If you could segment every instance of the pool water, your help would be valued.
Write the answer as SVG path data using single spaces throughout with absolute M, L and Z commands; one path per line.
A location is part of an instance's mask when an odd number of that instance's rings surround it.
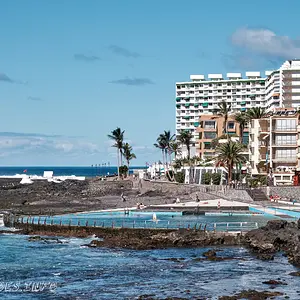
M 128 215 L 123 212 L 96 212 L 69 214 L 59 216 L 47 217 L 41 217 L 40 223 L 53 224 L 75 225 L 86 226 L 84 225 L 93 226 L 111 227 L 140 228 L 193 228 L 202 226 L 202 229 L 206 225 L 207 230 L 217 229 L 218 230 L 235 230 L 241 227 L 245 229 L 252 229 L 266 224 L 268 220 L 277 218 L 273 216 L 268 217 L 261 214 L 245 214 L 197 215 L 182 215 L 182 212 L 159 212 L 137 211 L 130 211 Z M 34 224 L 38 222 L 37 216 L 34 221 Z M 27 222 L 27 218 L 25 217 L 23 222 Z M 28 222 L 32 222 L 31 218 Z

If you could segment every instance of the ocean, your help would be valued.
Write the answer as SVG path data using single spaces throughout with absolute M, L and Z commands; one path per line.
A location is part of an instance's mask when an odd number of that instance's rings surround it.
M 42 176 L 44 171 L 53 171 L 55 176 L 72 176 L 70 175 L 90 177 L 100 176 L 117 174 L 117 166 L 110 166 L 94 165 L 92 166 L 82 166 L 78 167 L 74 166 L 30 166 L 8 167 L 0 167 L 0 176 L 5 176 L 3 175 L 12 176 L 18 174 L 26 173 L 28 175 L 35 175 Z M 145 169 L 146 167 L 139 166 L 137 167 L 133 166 L 129 168 L 131 173 L 133 169 Z
M 218 256 L 234 258 L 232 260 L 216 261 L 202 261 L 204 251 L 212 248 L 167 249 L 138 251 L 132 250 L 100 248 L 89 248 L 84 245 L 90 242 L 92 238 L 79 239 L 75 238 L 59 238 L 62 243 L 41 241 L 29 242 L 28 236 L 8 234 L 0 234 L 0 300 L 25 299 L 78 299 L 95 300 L 110 299 L 114 300 L 123 299 L 165 299 L 169 297 L 177 297 L 181 299 L 216 299 L 223 295 L 229 295 L 248 289 L 262 291 L 266 290 L 282 292 L 286 295 L 275 299 L 300 299 L 300 278 L 288 274 L 298 270 L 287 262 L 287 258 L 278 253 L 273 261 L 260 261 L 250 254 L 246 249 L 238 247 L 221 248 Z M 271 279 L 283 281 L 287 284 L 274 287 L 261 283 Z

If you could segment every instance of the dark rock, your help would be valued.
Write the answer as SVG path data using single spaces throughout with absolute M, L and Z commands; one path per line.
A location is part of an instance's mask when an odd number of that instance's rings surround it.
M 267 299 L 275 297 L 284 295 L 283 293 L 275 291 L 264 291 L 248 290 L 244 290 L 232 296 L 222 296 L 217 299 L 222 300 L 237 300 L 241 299 L 258 300 Z
M 279 251 L 284 252 L 287 257 L 289 262 L 297 266 L 300 266 L 300 241 L 299 237 L 300 233 L 298 228 L 299 222 L 288 222 L 284 220 L 273 220 L 268 222 L 266 226 L 251 231 L 246 234 L 244 240 L 246 246 L 250 248 L 250 250 L 257 254 L 258 258 L 265 259 L 274 259 L 274 254 Z
M 270 280 L 262 282 L 263 284 L 274 285 L 287 285 L 287 283 L 277 280 Z
M 286 227 L 288 223 L 286 220 L 272 220 L 267 223 L 267 229 L 272 231 L 273 230 L 277 230 L 282 229 Z
M 212 250 L 209 250 L 205 252 L 204 251 L 203 256 L 208 258 L 212 257 L 216 257 L 216 251 Z
M 262 253 L 258 254 L 257 253 L 257 258 L 263 260 L 267 261 L 268 260 L 274 260 L 274 254 Z
M 28 238 L 28 241 L 41 241 L 42 239 L 42 237 L 40 236 L 32 236 Z
M 34 236 L 33 236 L 28 238 L 28 241 L 33 242 L 43 242 L 48 244 L 53 243 L 62 244 L 63 242 L 57 238 L 48 237 Z
M 289 273 L 289 275 L 294 276 L 300 276 L 300 271 L 298 272 L 293 272 Z

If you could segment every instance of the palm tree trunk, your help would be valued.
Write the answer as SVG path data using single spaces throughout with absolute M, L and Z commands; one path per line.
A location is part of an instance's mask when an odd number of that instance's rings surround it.
M 243 140 L 244 126 L 242 125 L 240 125 L 240 142 L 242 145 Z
M 228 181 L 230 187 L 232 179 L 233 164 L 231 161 L 228 163 Z
M 128 159 L 127 162 L 128 171 L 127 172 L 129 177 L 129 173 L 130 161 Z
M 120 171 L 119 173 L 120 163 L 119 150 L 117 147 L 117 166 L 118 164 L 117 168 L 118 176 L 118 180 L 120 177 Z
M 120 162 L 120 166 L 124 165 L 123 164 L 122 150 L 120 149 L 119 148 Z M 123 175 L 122 173 L 122 177 L 123 179 Z
M 186 145 L 188 154 L 188 160 L 190 160 L 190 148 L 189 144 Z
M 167 149 L 164 150 L 165 160 L 165 174 L 168 179 L 167 174 L 169 175 L 168 164 Z
M 227 134 L 227 140 L 229 140 L 229 135 L 227 130 L 227 126 L 228 116 L 227 113 L 224 117 L 224 124 L 225 122 L 224 126 L 225 134 Z
M 166 173 L 165 166 L 165 162 L 164 149 L 162 149 L 162 157 L 164 170 Z

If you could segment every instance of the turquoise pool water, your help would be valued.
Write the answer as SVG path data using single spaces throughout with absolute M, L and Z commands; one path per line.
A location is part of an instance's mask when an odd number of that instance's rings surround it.
M 200 215 L 184 215 L 180 212 L 159 212 L 137 211 L 130 211 L 128 215 L 123 212 L 97 212 L 70 214 L 50 217 L 41 217 L 39 221 L 37 217 L 33 220 L 29 218 L 28 222 L 51 224 L 51 223 L 55 224 L 89 226 L 114 227 L 139 228 L 193 228 L 202 226 L 202 229 L 206 225 L 207 230 L 238 230 L 241 228 L 245 230 L 255 228 L 266 224 L 268 220 L 277 218 L 273 216 L 269 217 L 261 214 L 240 214 Z M 22 220 L 27 223 L 27 216 Z
M 276 212 L 279 213 L 285 214 L 296 219 L 299 219 L 300 217 L 300 212 L 290 210 L 286 209 L 280 209 L 276 208 L 276 209 L 273 207 L 269 207 L 269 209 L 271 209 Z

